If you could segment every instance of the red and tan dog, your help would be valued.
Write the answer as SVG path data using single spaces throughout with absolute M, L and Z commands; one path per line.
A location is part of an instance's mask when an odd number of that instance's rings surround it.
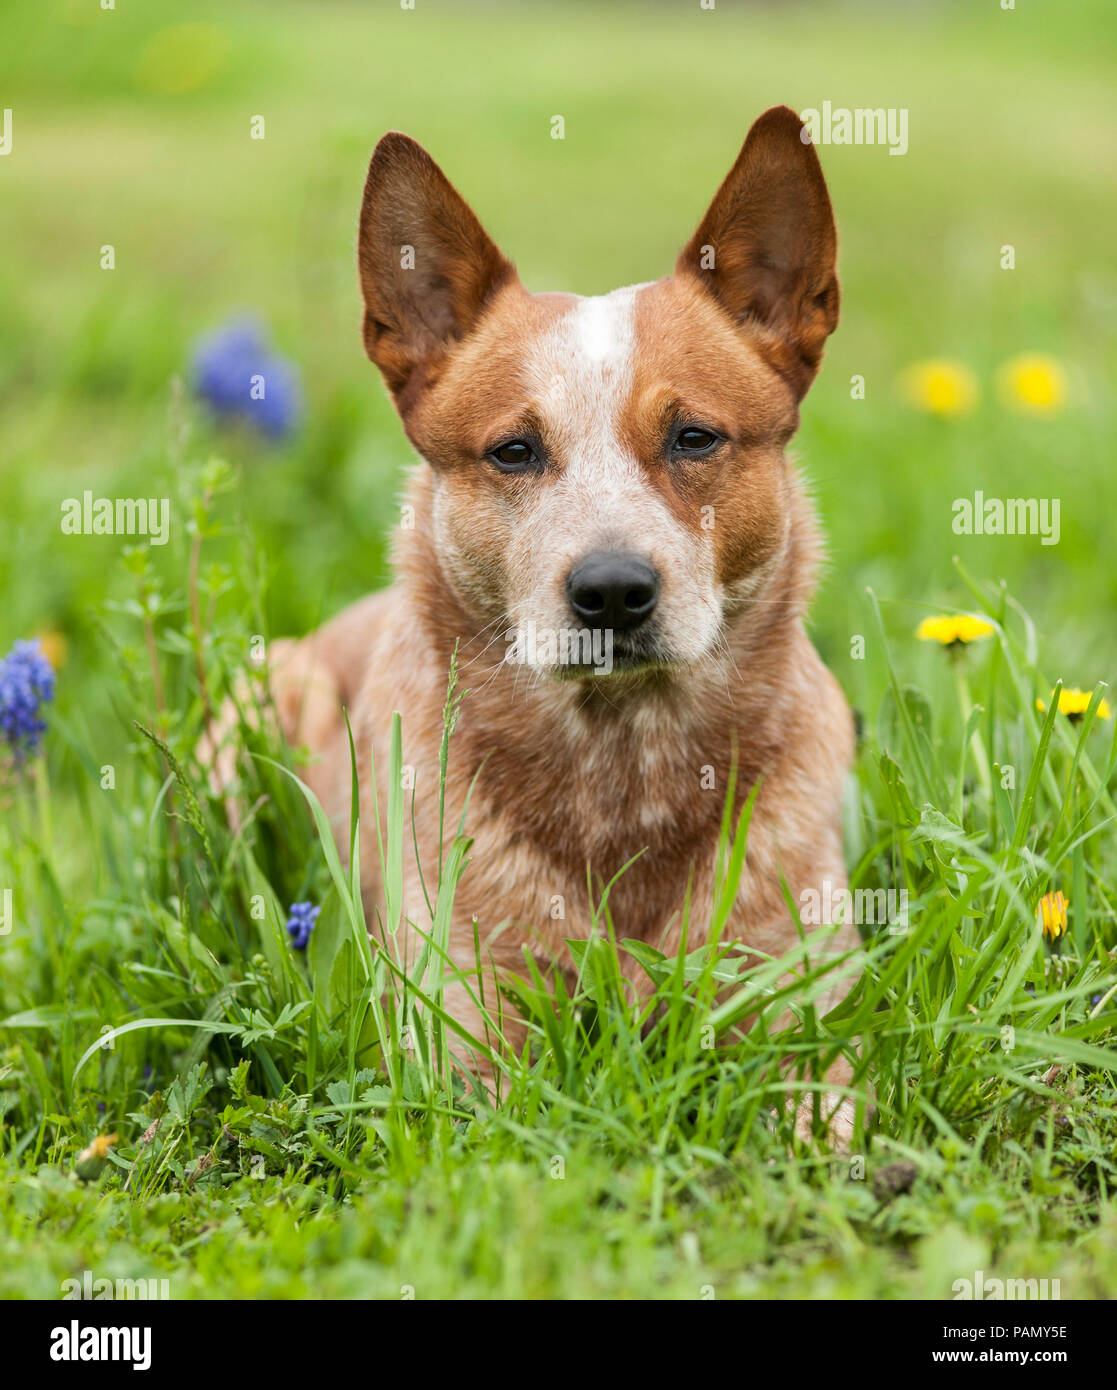
M 414 525 L 401 531 L 397 582 L 274 657 L 274 686 L 289 738 L 318 755 L 306 776 L 347 840 L 351 757 L 341 710 L 348 708 L 357 740 L 363 825 L 372 825 L 370 759 L 383 778 L 392 711 L 403 712 L 404 762 L 415 769 L 415 821 L 421 863 L 438 865 L 438 757 L 448 667 L 457 642 L 467 696 L 452 747 L 447 793 L 448 835 L 476 778 L 466 826 L 475 846 L 456 897 L 452 952 L 463 971 L 474 968 L 473 918 L 497 965 L 522 972 L 525 942 L 549 966 L 591 928 L 587 865 L 602 883 L 644 850 L 610 892 L 617 934 L 676 948 L 684 896 L 691 879 L 691 944 L 711 909 L 716 843 L 734 756 L 742 795 L 761 778 L 732 936 L 776 956 L 797 939 L 782 891 L 845 886 L 838 804 L 853 745 L 848 707 L 803 630 L 819 550 L 811 509 L 784 452 L 839 311 L 834 219 L 817 156 L 793 111 L 777 107 L 761 117 L 670 278 L 594 298 L 530 293 L 424 149 L 401 133 L 384 136 L 370 161 L 358 239 L 366 350 L 389 386 L 406 432 L 421 457 L 409 486 Z M 381 908 L 375 835 L 364 834 L 362 876 L 370 923 Z M 479 1038 L 484 1029 L 461 985 L 447 996 L 454 1014 Z M 410 844 L 404 901 L 415 920 L 423 897 Z M 835 933 L 836 952 L 857 943 L 854 928 Z

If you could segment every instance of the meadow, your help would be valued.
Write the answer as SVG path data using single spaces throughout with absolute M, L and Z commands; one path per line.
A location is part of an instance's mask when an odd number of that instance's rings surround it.
M 168 1278 L 172 1298 L 944 1298 L 973 1272 L 1060 1281 L 1062 1298 L 1110 1298 L 1116 1287 L 1117 880 L 1113 671 L 1117 670 L 1114 435 L 1113 14 L 1106 6 L 811 4 L 514 5 L 194 4 L 100 9 L 81 0 L 11 0 L 2 19 L 0 109 L 10 109 L 11 150 L 0 158 L 0 655 L 37 636 L 55 675 L 40 746 L 0 765 L 0 1296 L 56 1299 L 66 1278 Z M 369 947 L 358 896 L 276 739 L 255 736 L 246 826 L 233 827 L 192 754 L 207 711 L 247 668 L 258 639 L 304 631 L 384 582 L 410 448 L 361 344 L 354 229 L 367 159 L 380 133 L 397 127 L 423 141 L 533 288 L 595 293 L 667 274 L 757 114 L 774 103 L 908 110 L 910 149 L 832 145 L 819 149 L 838 219 L 843 312 L 794 444 L 829 541 L 810 633 L 859 714 L 859 754 L 845 809 L 852 886 L 907 894 L 905 930 L 867 926 L 848 1001 L 820 1016 L 826 976 L 810 964 L 794 998 L 777 985 L 785 961 L 746 967 L 728 942 L 672 959 L 642 951 L 656 997 L 642 1015 L 620 987 L 617 957 L 634 949 L 604 899 L 594 940 L 570 945 L 578 988 L 554 999 L 528 968 L 514 989 L 534 1028 L 523 1056 L 493 1043 L 500 1099 L 478 1099 L 448 1069 L 440 943 L 469 850 L 463 837 L 431 878 L 430 948 L 410 975 Z M 195 393 L 198 342 L 248 316 L 297 378 L 290 429 L 217 420 Z M 860 1115 L 851 1155 L 795 1140 L 780 1097 L 811 1092 L 837 1052 L 853 1057 Z M 169 499 L 167 544 L 65 530 L 67 502 L 91 497 Z M 1059 500 L 1059 537 L 958 533 L 956 502 L 984 498 Z M 964 613 L 981 621 L 965 642 L 916 637 L 924 618 Z M 726 818 L 723 893 L 732 896 L 748 826 Z M 402 795 L 377 826 L 388 866 L 409 826 Z M 744 1043 L 711 1051 L 706 1037 L 748 1011 L 760 1019 Z M 294 902 L 321 908 L 305 951 L 286 929 Z M 446 756 L 470 696 L 448 694 Z

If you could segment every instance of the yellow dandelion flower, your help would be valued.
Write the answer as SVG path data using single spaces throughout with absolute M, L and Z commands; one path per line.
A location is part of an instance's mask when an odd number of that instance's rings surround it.
M 954 647 L 986 637 L 995 631 L 993 625 L 975 616 L 963 614 L 956 616 L 947 615 L 928 617 L 922 620 L 916 631 L 917 639 L 925 641 L 936 641 L 947 647 Z
M 901 376 L 901 387 L 910 404 L 923 411 L 947 417 L 953 417 L 969 413 L 976 405 L 979 392 L 976 378 L 969 368 L 963 364 L 944 359 L 930 359 L 912 364 Z
M 53 629 L 40 629 L 37 634 L 42 652 L 52 668 L 57 672 L 65 665 L 68 655 L 68 642 L 63 633 Z
M 1085 715 L 1092 697 L 1092 692 L 1074 688 L 1066 688 L 1060 691 L 1057 709 L 1075 723 Z M 1110 719 L 1112 715 L 1111 707 L 1103 698 L 1099 703 L 1096 713 L 1100 719 Z M 1036 703 L 1037 710 L 1045 714 L 1047 706 L 1045 702 L 1037 698 Z
M 117 1142 L 117 1133 L 109 1135 L 98 1135 L 89 1146 L 78 1154 L 75 1164 L 75 1172 L 78 1178 L 85 1183 L 99 1177 L 107 1158 L 109 1149 Z
M 1021 354 L 1004 363 L 998 374 L 1000 396 L 1010 408 L 1033 415 L 1052 415 L 1058 413 L 1065 405 L 1068 393 L 1066 376 L 1060 364 L 1053 358 L 1040 354 Z
M 83 1159 L 96 1157 L 102 1159 L 107 1157 L 109 1148 L 117 1142 L 117 1133 L 109 1135 L 98 1135 L 79 1157 Z
M 1037 919 L 1041 924 L 1044 936 L 1054 942 L 1067 930 L 1067 914 L 1069 902 L 1061 891 L 1046 893 L 1037 906 Z

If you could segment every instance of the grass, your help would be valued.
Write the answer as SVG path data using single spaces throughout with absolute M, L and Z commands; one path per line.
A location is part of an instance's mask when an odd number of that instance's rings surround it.
M 4 792 L 0 885 L 12 885 L 16 924 L 0 941 L 0 1294 L 56 1298 L 66 1277 L 169 1277 L 172 1297 L 929 1297 L 974 1273 L 1061 1279 L 1063 1297 L 1106 1297 L 1117 1279 L 1115 1056 L 1114 726 L 1093 710 L 1076 724 L 1050 708 L 1057 680 L 1092 688 L 1115 664 L 1107 528 L 1115 483 L 1099 460 L 1111 432 L 1112 290 L 1096 115 L 1112 73 L 1096 35 L 1114 24 L 1099 5 L 1066 15 L 811 9 L 812 45 L 783 10 L 579 13 L 562 23 L 530 7 L 477 19 L 434 6 L 390 21 L 353 8 L 198 10 L 198 87 L 169 91 L 159 32 L 181 17 L 157 6 L 88 23 L 83 7 L 14 5 L 8 27 L 29 55 L 9 84 L 17 144 L 0 166 L 15 236 L 0 269 L 5 466 L 0 472 L 3 643 L 45 628 L 68 643 L 44 757 Z M 350 245 L 363 162 L 380 129 L 402 125 L 431 145 L 533 285 L 593 291 L 662 273 L 697 218 L 754 114 L 775 100 L 814 105 L 824 98 L 910 106 L 913 151 L 823 150 L 842 230 L 845 314 L 798 437 L 832 544 L 812 633 L 861 714 L 862 736 L 846 809 L 845 844 L 854 886 L 907 891 L 908 930 L 868 927 L 847 1003 L 824 1018 L 812 1006 L 829 983 L 802 923 L 801 985 L 789 1000 L 776 961 L 745 969 L 730 942 L 667 960 L 629 941 L 604 900 L 592 942 L 571 944 L 578 989 L 552 998 L 526 964 L 517 996 L 533 1025 L 522 1056 L 500 1043 L 500 1000 L 486 1000 L 500 1100 L 474 1095 L 450 1072 L 441 944 L 469 841 L 427 870 L 429 952 L 406 971 L 392 954 L 392 898 L 371 951 L 358 894 L 273 734 L 250 734 L 249 824 L 235 831 L 191 754 L 206 713 L 244 669 L 254 635 L 303 630 L 386 577 L 385 545 L 406 446 L 359 350 Z M 301 436 L 275 449 L 217 433 L 177 387 L 193 336 L 247 302 L 304 370 L 310 409 Z M 84 490 L 173 498 L 172 543 L 154 550 L 58 532 L 59 502 Z M 850 1157 L 794 1140 L 782 1097 L 811 1090 L 838 1051 L 854 1059 L 862 1117 Z M 1062 541 L 954 536 L 950 501 L 981 487 L 990 495 L 1062 497 Z M 899 368 L 929 355 L 965 361 L 983 386 L 974 414 L 948 420 L 911 412 L 893 389 Z M 1028 348 L 1057 356 L 1073 385 L 1065 411 L 1038 421 L 1004 408 L 991 385 L 1000 362 Z M 937 608 L 985 613 L 994 633 L 958 654 L 914 642 L 915 622 Z M 354 834 L 378 836 L 388 883 L 410 820 L 402 795 Z M 618 986 L 618 957 L 634 951 L 657 988 L 641 1013 Z M 292 951 L 284 927 L 290 902 L 323 905 L 306 955 Z M 1070 898 L 1067 934 L 1046 942 L 1035 909 L 1049 890 Z M 732 895 L 748 823 L 723 827 L 723 892 Z M 78 1181 L 79 1153 L 102 1133 L 118 1135 L 99 1173 Z M 268 139 L 255 148 L 241 132 L 253 112 L 268 112 Z M 669 78 L 702 69 L 702 109 Z M 546 137 L 552 111 L 567 114 L 567 142 Z M 96 268 L 105 241 L 118 244 L 118 270 Z M 996 251 L 1017 244 L 1018 270 L 1000 272 Z M 746 1012 L 759 1020 L 742 1040 L 731 1027 Z

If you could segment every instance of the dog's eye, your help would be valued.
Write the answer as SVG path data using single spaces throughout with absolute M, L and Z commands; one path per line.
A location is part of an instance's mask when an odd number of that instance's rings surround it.
M 511 472 L 522 471 L 536 464 L 536 456 L 530 444 L 522 440 L 512 440 L 501 445 L 490 452 L 489 456 L 501 469 Z
M 718 442 L 718 437 L 708 430 L 694 427 L 688 427 L 680 432 L 674 443 L 674 452 L 688 454 L 700 454 L 705 453 L 712 449 Z

